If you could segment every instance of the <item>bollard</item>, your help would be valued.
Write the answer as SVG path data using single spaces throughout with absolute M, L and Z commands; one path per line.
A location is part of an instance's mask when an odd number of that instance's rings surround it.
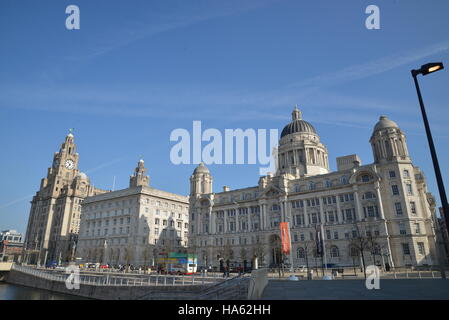
M 164 286 L 168 285 L 167 284 L 167 276 L 165 276 L 164 279 Z
M 185 276 L 182 276 L 182 285 L 184 285 Z
M 432 271 L 432 278 L 436 278 L 434 276 L 434 271 Z
M 173 287 L 175 284 L 176 277 L 173 277 Z

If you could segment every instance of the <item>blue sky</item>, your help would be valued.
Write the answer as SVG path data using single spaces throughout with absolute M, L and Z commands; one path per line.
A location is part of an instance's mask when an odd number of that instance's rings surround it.
M 442 61 L 449 65 L 449 4 L 448 0 L 416 1 L 406 0 L 336 1 L 261 0 L 201 1 L 104 1 L 96 0 L 46 1 L 2 0 L 0 4 L 0 163 L 0 229 L 12 228 L 25 232 L 31 199 L 69 128 L 75 128 L 75 138 L 80 156 L 80 169 L 88 174 L 92 182 L 100 188 L 110 189 L 115 175 L 117 188 L 125 188 L 140 154 L 144 156 L 153 187 L 188 195 L 188 179 L 195 165 L 172 165 L 168 157 L 174 143 L 169 141 L 170 132 L 177 128 L 191 129 L 193 120 L 201 120 L 204 128 L 276 128 L 281 129 L 289 121 L 293 105 L 298 104 L 303 112 L 303 117 L 314 125 L 329 150 L 332 170 L 337 156 L 357 153 L 365 164 L 373 162 L 369 141 L 373 126 L 383 113 L 397 122 L 407 135 L 409 149 L 414 162 L 427 176 L 430 190 L 439 199 L 429 152 L 410 70 L 430 61 Z M 445 70 L 420 79 L 444 178 L 448 181 L 449 137 L 447 103 L 449 96 L 449 72 Z M 223 185 L 238 188 L 257 184 L 259 165 L 211 165 L 215 191 L 220 191 Z M 65 28 L 65 7 L 71 4 L 79 5 L 81 13 L 81 30 L 70 31 Z M 371 4 L 379 5 L 381 15 L 381 30 L 365 29 L 365 8 Z

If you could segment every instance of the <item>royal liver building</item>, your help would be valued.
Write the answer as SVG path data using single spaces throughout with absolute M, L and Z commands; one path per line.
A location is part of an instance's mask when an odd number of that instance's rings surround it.
M 203 163 L 197 167 L 190 179 L 190 225 L 189 246 L 198 253 L 199 264 L 218 266 L 226 261 L 232 264 L 249 265 L 254 256 L 258 257 L 259 263 L 267 266 L 276 265 L 281 261 L 293 261 L 294 266 L 321 266 L 323 261 L 319 251 L 322 242 L 316 241 L 319 230 L 322 235 L 327 264 L 337 266 L 356 266 L 376 264 L 385 268 L 418 265 L 433 265 L 438 264 L 435 245 L 435 205 L 433 196 L 428 192 L 424 175 L 412 162 L 408 152 L 405 135 L 395 122 L 382 115 L 375 125 L 370 139 L 375 163 L 363 165 L 356 154 L 337 158 L 337 171 L 330 173 L 327 147 L 322 143 L 314 127 L 303 119 L 300 111 L 296 107 L 292 114 L 292 121 L 282 129 L 278 150 L 278 165 L 276 174 L 261 177 L 257 186 L 234 190 L 225 187 L 223 192 L 212 193 L 212 175 Z M 292 245 L 291 259 L 284 257 L 280 254 L 280 233 L 279 222 L 289 222 Z

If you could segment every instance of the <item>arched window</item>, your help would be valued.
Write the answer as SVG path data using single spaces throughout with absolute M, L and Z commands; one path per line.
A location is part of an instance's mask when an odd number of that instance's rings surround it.
M 348 180 L 347 176 L 342 176 L 341 179 L 341 184 L 348 184 Z
M 297 258 L 302 259 L 306 258 L 305 257 L 305 252 L 304 248 L 300 247 L 297 250 Z
M 313 182 L 309 182 L 309 188 L 310 190 L 314 190 L 315 188 L 315 183 Z
M 339 257 L 339 250 L 337 246 L 332 246 L 330 249 L 330 256 L 335 258 L 338 257 Z
M 328 188 L 332 187 L 332 181 L 330 180 L 326 180 L 325 183 L 326 187 Z

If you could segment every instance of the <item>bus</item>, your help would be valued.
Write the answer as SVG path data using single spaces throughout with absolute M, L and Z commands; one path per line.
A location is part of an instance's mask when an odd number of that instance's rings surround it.
M 159 258 L 157 262 L 158 266 L 158 270 L 160 270 L 169 274 L 182 274 L 189 275 L 197 272 L 197 256 L 193 254 L 184 253 L 170 252 L 169 254 Z

